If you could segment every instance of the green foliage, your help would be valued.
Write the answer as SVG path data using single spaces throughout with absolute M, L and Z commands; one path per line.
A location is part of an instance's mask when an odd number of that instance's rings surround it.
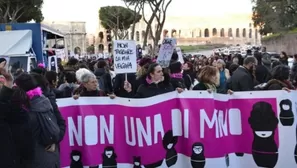
M 44 19 L 42 13 L 41 9 L 43 4 L 43 0 L 0 0 L 0 22 L 6 23 L 13 22 L 27 22 L 33 20 L 37 22 L 41 22 Z
M 251 0 L 254 4 L 253 11 L 253 15 L 252 19 L 254 23 L 254 26 L 256 26 L 260 28 L 260 32 L 262 35 L 266 35 L 269 33 L 275 33 L 287 31 L 291 30 L 297 27 L 297 0 Z
M 220 48 L 225 47 L 227 46 L 224 44 L 207 44 L 205 45 L 195 45 L 183 46 L 179 46 L 181 49 L 182 50 L 185 52 L 196 52 L 206 50 L 212 50 L 216 48 Z
M 138 14 L 134 11 L 130 9 L 120 6 L 107 6 L 105 7 L 101 7 L 99 11 L 99 18 L 103 27 L 106 29 L 110 29 L 112 30 L 116 29 L 125 30 L 129 29 L 131 25 L 135 22 L 135 23 L 139 22 L 142 17 L 142 16 Z
M 90 45 L 92 46 L 87 47 L 87 53 L 92 54 L 96 53 L 95 52 L 95 48 L 94 45 Z

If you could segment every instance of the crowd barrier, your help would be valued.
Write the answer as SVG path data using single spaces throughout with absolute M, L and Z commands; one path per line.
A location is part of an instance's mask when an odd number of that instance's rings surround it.
M 236 93 L 232 95 L 210 94 L 206 92 L 194 91 L 186 91 L 180 94 L 174 92 L 145 99 L 129 99 L 119 98 L 111 99 L 103 97 L 93 98 L 87 97 L 76 100 L 70 98 L 57 100 L 58 105 L 67 125 L 66 135 L 60 145 L 61 149 L 61 167 L 67 167 L 74 168 L 81 165 L 92 168 L 155 168 L 159 167 L 182 168 L 254 168 L 258 167 L 281 168 L 290 168 L 297 167 L 296 128 L 297 92 L 276 91 L 246 92 Z

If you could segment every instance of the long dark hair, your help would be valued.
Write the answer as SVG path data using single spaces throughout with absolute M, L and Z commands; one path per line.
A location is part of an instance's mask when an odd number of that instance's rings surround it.
M 14 92 L 11 100 L 13 104 L 19 107 L 23 107 L 27 109 L 30 108 L 30 100 L 26 93 L 28 91 L 34 89 L 38 87 L 38 85 L 34 78 L 30 75 L 26 73 L 22 73 L 22 74 L 18 76 L 15 80 L 15 82 L 16 86 L 12 89 L 14 89 Z
M 147 72 L 147 76 L 150 80 L 151 78 L 150 74 L 153 73 L 154 73 L 155 69 L 155 67 L 159 66 L 159 64 L 157 63 L 153 63 L 149 65 Z

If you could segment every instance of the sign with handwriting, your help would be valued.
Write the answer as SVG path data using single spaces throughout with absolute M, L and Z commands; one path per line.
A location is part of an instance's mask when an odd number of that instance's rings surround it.
M 113 46 L 114 66 L 114 70 L 116 74 L 131 73 L 135 73 L 137 70 L 137 66 L 136 47 L 136 42 L 131 40 L 116 40 L 113 42 Z
M 161 48 L 160 48 L 157 60 L 157 63 L 160 64 L 162 68 L 165 68 L 169 66 L 172 55 L 174 51 L 175 47 L 177 43 L 176 39 L 174 38 L 165 38 L 162 43 Z

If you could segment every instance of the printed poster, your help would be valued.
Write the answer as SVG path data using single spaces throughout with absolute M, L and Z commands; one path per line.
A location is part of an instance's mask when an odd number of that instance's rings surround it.
M 188 91 L 180 94 L 174 92 L 145 99 L 129 99 L 117 98 L 113 100 L 106 98 L 82 98 L 75 100 L 71 98 L 58 100 L 59 107 L 68 127 L 64 139 L 61 143 L 61 167 L 75 168 L 81 165 L 92 168 L 98 167 L 103 168 L 164 168 L 250 168 L 265 167 L 274 168 L 292 168 L 297 166 L 296 125 L 297 91 L 290 92 L 280 91 L 251 92 L 235 93 L 231 95 L 210 94 L 206 92 Z

